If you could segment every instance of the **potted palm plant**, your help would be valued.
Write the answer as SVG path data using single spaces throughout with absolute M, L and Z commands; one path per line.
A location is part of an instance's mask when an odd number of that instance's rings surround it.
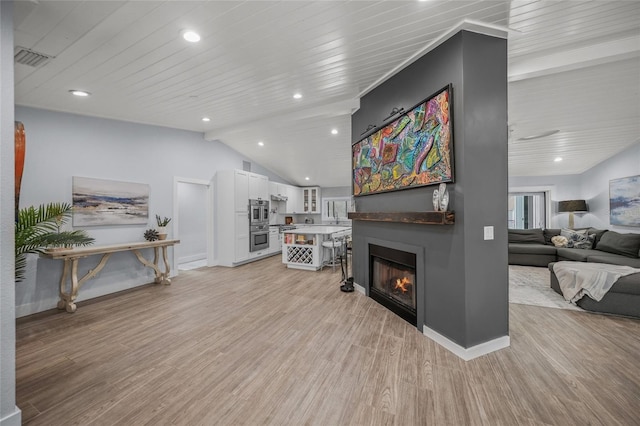
M 86 246 L 93 243 L 94 239 L 88 236 L 85 230 L 63 231 L 62 227 L 70 217 L 72 208 L 69 203 L 50 203 L 36 207 L 32 206 L 19 210 L 15 227 L 15 282 L 23 281 L 26 268 L 26 257 L 28 253 L 41 253 L 48 249 L 54 249 L 69 248 L 77 246 Z

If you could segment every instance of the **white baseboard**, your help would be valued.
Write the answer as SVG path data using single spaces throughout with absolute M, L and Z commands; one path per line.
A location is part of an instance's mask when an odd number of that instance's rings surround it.
M 192 255 L 184 256 L 179 258 L 178 261 L 179 264 L 191 262 L 201 260 L 206 260 L 207 258 L 207 254 L 205 251 L 204 253 L 200 253 Z
M 469 348 L 465 348 L 461 346 L 424 325 L 423 328 L 423 334 L 427 337 L 433 340 L 463 360 L 467 361 L 481 356 L 510 346 L 510 336 L 505 336 L 494 339 Z
M 53 309 L 57 307 L 58 297 L 54 299 L 41 300 L 39 301 L 15 306 L 15 317 L 18 318 L 41 312 L 48 310 Z
M 354 286 L 355 290 L 363 294 L 364 295 L 366 295 L 366 289 L 362 286 L 354 282 Z
M 15 407 L 15 411 L 7 416 L 0 418 L 0 426 L 20 426 L 21 424 L 21 410 L 17 407 Z

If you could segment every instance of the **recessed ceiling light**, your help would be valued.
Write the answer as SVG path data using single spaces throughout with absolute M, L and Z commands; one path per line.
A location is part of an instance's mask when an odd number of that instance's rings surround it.
M 555 134 L 559 132 L 559 130 L 551 130 L 538 134 L 519 138 L 518 140 L 527 141 L 541 138 L 549 136 Z
M 554 162 L 560 162 L 564 159 L 561 157 L 556 157 L 554 160 Z
M 305 177 L 305 180 L 308 180 L 306 181 L 310 180 L 310 177 Z
M 260 146 L 264 146 L 264 142 L 263 141 L 259 141 L 258 144 Z
M 200 41 L 201 38 L 199 34 L 191 30 L 185 30 L 183 31 L 182 32 L 182 37 L 187 41 L 194 43 Z
M 69 92 L 75 96 L 81 97 L 85 97 L 90 96 L 90 93 L 85 91 L 77 90 L 69 90 Z
M 204 122 L 209 122 L 212 120 L 208 117 L 203 117 L 202 120 Z
M 331 132 L 331 134 L 335 135 L 338 134 L 338 130 L 336 129 L 332 129 Z
M 295 93 L 293 96 L 294 99 L 300 99 L 302 98 L 302 94 L 298 93 Z

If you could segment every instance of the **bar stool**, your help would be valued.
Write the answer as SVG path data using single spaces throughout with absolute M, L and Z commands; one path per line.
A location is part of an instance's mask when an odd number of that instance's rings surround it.
M 340 249 L 342 245 L 342 238 L 334 237 L 330 239 L 322 242 L 322 247 L 331 249 L 331 258 L 327 261 L 323 261 L 323 266 L 332 266 L 332 270 L 335 271 L 336 264 L 336 249 Z

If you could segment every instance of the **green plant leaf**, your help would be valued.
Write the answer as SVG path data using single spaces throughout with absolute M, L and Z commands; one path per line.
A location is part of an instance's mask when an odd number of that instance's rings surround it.
M 86 246 L 91 244 L 95 241 L 84 230 L 64 231 L 59 230 L 71 216 L 72 208 L 69 203 L 50 203 L 35 207 L 31 206 L 21 209 L 18 213 L 18 220 L 15 225 L 15 279 L 17 283 L 23 280 L 26 266 L 26 253 L 41 253 L 48 247 L 63 247 Z

